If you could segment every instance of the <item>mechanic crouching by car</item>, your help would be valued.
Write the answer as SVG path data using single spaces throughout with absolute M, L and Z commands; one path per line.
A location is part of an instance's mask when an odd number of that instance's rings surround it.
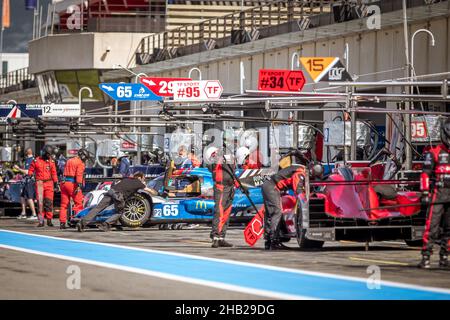
M 67 161 L 64 170 L 61 185 L 61 196 L 60 219 L 60 229 L 66 229 L 67 215 L 67 209 L 71 199 L 72 199 L 74 204 L 73 209 L 74 214 L 76 214 L 83 209 L 83 197 L 82 190 L 84 183 L 85 162 L 89 158 L 89 154 L 87 150 L 82 148 L 78 152 L 76 156 Z
M 421 177 L 421 189 L 423 193 L 423 202 L 428 203 L 427 217 L 425 230 L 423 238 L 422 259 L 418 266 L 421 268 L 431 268 L 430 259 L 433 252 L 433 247 L 436 242 L 440 240 L 440 256 L 439 267 L 448 268 L 448 243 L 450 239 L 450 119 L 448 118 L 442 123 L 441 130 L 441 144 L 430 149 L 425 155 L 425 160 Z M 442 226 L 442 233 L 439 232 Z
M 57 184 L 58 180 L 55 162 L 52 158 L 54 151 L 53 147 L 49 145 L 45 145 L 41 151 L 40 156 L 36 158 L 32 161 L 28 170 L 28 174 L 31 178 L 34 175 L 36 183 L 36 196 L 39 207 L 39 223 L 38 227 L 44 227 L 44 221 L 47 220 L 47 226 L 53 226 L 52 220 L 53 216 L 53 206 L 54 190 L 58 188 Z
M 110 205 L 114 204 L 115 209 L 115 213 L 103 223 L 99 225 L 99 228 L 104 231 L 109 231 L 113 225 L 118 230 L 122 230 L 121 226 L 117 224 L 123 212 L 126 200 L 139 190 L 142 189 L 150 193 L 154 191 L 146 187 L 145 182 L 145 175 L 141 172 L 136 172 L 132 177 L 124 178 L 116 184 L 112 185 L 111 189 L 107 192 L 95 208 L 94 208 L 85 216 L 81 220 L 77 225 L 77 229 L 79 232 L 83 232 L 85 228 L 90 222 L 94 221 L 96 216 Z
M 283 245 L 279 238 L 280 228 L 280 224 L 282 216 L 282 203 L 281 199 L 282 193 L 289 190 L 293 190 L 296 195 L 300 194 L 305 186 L 304 185 L 305 177 L 307 173 L 306 170 L 310 170 L 310 177 L 319 177 L 323 175 L 323 167 L 318 163 L 310 162 L 299 152 L 294 152 L 286 156 L 290 159 L 285 167 L 286 160 L 280 160 L 280 170 L 262 185 L 262 191 L 265 207 L 265 250 L 285 250 L 290 248 Z

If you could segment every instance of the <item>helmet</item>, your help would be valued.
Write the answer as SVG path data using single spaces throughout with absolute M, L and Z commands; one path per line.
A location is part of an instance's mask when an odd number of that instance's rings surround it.
M 45 145 L 42 149 L 40 153 L 41 157 L 48 159 L 54 154 L 54 150 L 53 146 L 49 145 Z
M 209 164 L 212 164 L 217 161 L 217 160 L 219 153 L 219 148 L 212 146 L 206 149 L 204 157 L 205 162 Z
M 229 128 L 228 128 L 223 131 L 223 141 L 227 142 L 225 143 L 230 143 L 234 142 L 235 137 L 235 133 L 233 129 Z
M 120 158 L 129 156 L 128 152 L 119 151 L 118 154 L 117 158 L 120 159 Z
M 248 148 L 250 152 L 252 152 L 256 150 L 258 146 L 258 141 L 256 137 L 254 136 L 250 136 L 246 138 L 244 142 L 244 147 Z
M 311 162 L 309 165 L 310 176 L 314 178 L 320 178 L 323 176 L 324 170 L 323 165 L 318 162 Z
M 441 126 L 441 131 L 440 136 L 441 134 L 441 140 L 444 145 L 448 148 L 450 148 L 450 118 L 446 118 L 448 119 L 443 120 Z
M 237 163 L 241 165 L 244 164 L 245 160 L 250 154 L 250 150 L 246 147 L 240 147 L 236 152 L 236 157 Z
M 89 153 L 86 149 L 82 148 L 78 150 L 77 154 L 83 162 L 87 160 L 89 157 Z

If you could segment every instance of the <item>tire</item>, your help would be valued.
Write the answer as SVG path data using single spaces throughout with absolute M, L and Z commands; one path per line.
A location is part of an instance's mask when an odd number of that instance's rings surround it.
M 405 240 L 405 242 L 408 246 L 413 247 L 422 247 L 423 243 L 423 241 L 421 240 Z
M 160 228 L 160 230 L 169 230 L 170 229 L 170 225 L 168 224 L 162 224 Z
M 301 249 L 320 249 L 324 246 L 324 241 L 320 241 L 312 240 L 306 238 L 306 229 L 302 228 L 302 216 L 300 204 L 299 204 L 297 209 L 296 222 L 296 232 L 297 240 L 298 244 Z
M 123 213 L 120 219 L 121 224 L 126 227 L 135 228 L 141 227 L 149 219 L 151 212 L 151 205 L 149 200 L 143 196 L 139 194 L 135 194 L 125 202 L 125 206 L 123 212 Z
M 292 238 L 286 237 L 280 237 L 280 242 L 285 243 L 289 242 L 291 239 Z

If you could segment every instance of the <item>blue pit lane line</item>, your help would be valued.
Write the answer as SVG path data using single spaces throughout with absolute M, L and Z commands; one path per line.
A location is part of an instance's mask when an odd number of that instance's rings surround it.
M 2 230 L 0 230 L 0 247 L 36 254 L 143 274 L 166 279 L 213 287 L 219 289 L 241 292 L 272 298 L 301 299 L 354 299 L 439 300 L 450 300 L 450 290 L 424 287 L 381 281 L 381 289 L 368 289 L 366 279 L 348 277 L 241 262 L 229 260 L 223 260 L 170 252 L 67 239 Z M 187 298 L 195 298 L 192 292 L 186 292 Z

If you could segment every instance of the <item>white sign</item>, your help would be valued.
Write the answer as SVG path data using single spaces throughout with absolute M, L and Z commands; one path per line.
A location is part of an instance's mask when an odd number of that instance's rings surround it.
M 137 143 L 136 145 L 137 139 L 137 135 L 126 135 L 120 139 L 120 150 L 123 151 L 137 151 Z
M 200 100 L 207 100 L 216 99 L 220 98 L 223 91 L 223 88 L 219 80 L 205 80 L 201 81 L 177 81 L 173 82 L 173 86 L 174 100 L 191 100 L 195 101 Z
M 81 108 L 79 104 L 49 104 L 47 105 L 42 105 L 42 117 L 79 117 L 81 113 Z

